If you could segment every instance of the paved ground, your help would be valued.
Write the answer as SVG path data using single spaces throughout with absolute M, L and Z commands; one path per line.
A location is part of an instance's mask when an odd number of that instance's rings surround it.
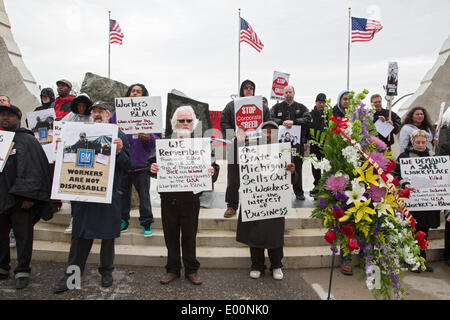
M 273 280 L 269 273 L 257 280 L 249 278 L 247 269 L 201 269 L 199 273 L 204 281 L 203 285 L 195 286 L 183 278 L 178 279 L 168 285 L 160 285 L 159 278 L 164 273 L 164 268 L 150 267 L 135 267 L 117 266 L 113 274 L 115 283 L 109 288 L 101 288 L 100 283 L 100 278 L 95 265 L 89 265 L 83 278 L 81 290 L 74 290 L 58 295 L 52 294 L 53 288 L 62 275 L 65 265 L 60 263 L 38 262 L 32 262 L 32 277 L 29 287 L 23 290 L 15 290 L 13 279 L 0 281 L 0 300 L 156 300 L 182 300 L 186 301 L 201 300 L 318 300 L 327 298 L 330 270 L 325 268 L 317 269 L 292 269 L 284 270 L 285 278 L 281 281 Z M 406 272 L 404 279 L 407 300 L 450 300 L 450 267 L 443 260 L 431 263 L 436 272 L 417 274 Z M 374 300 L 361 277 L 361 271 L 356 267 L 352 277 L 342 275 L 338 269 L 334 269 L 331 295 L 336 300 Z

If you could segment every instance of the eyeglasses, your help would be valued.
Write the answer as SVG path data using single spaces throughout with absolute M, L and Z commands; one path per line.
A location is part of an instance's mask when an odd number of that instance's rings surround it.
M 178 119 L 177 121 L 180 123 L 192 123 L 193 119 Z
M 247 90 L 254 90 L 254 87 L 250 86 L 245 86 L 244 89 Z

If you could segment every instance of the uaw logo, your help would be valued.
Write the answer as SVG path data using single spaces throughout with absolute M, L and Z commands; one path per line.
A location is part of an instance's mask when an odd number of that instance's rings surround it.
M 90 168 L 94 168 L 94 164 L 95 150 L 91 149 L 77 149 L 77 154 L 76 167 Z

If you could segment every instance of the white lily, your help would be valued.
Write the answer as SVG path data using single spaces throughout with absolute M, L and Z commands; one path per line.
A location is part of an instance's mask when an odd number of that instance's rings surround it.
M 347 202 L 347 206 L 348 205 L 354 202 L 358 202 L 363 201 L 363 202 L 367 201 L 367 198 L 363 196 L 366 191 L 364 187 L 362 187 L 360 183 L 355 179 L 351 182 L 352 186 L 352 190 L 350 191 L 345 191 L 345 195 L 349 198 Z

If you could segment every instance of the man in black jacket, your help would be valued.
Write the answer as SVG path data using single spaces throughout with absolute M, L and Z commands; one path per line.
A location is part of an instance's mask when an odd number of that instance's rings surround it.
M 225 202 L 227 203 L 227 208 L 224 214 L 224 218 L 230 218 L 236 215 L 239 204 L 239 188 L 240 184 L 239 171 L 239 166 L 237 160 L 237 156 L 238 144 L 243 145 L 246 138 L 244 130 L 240 129 L 236 132 L 235 109 L 234 101 L 230 101 L 226 106 L 221 114 L 220 123 L 222 133 L 225 138 L 233 142 L 227 146 L 227 186 L 225 198 Z M 255 83 L 249 80 L 245 80 L 241 85 L 240 92 L 240 97 L 255 96 Z M 267 106 L 263 106 L 263 122 L 270 121 L 270 111 Z
M 304 155 L 305 145 L 307 141 L 306 136 L 312 119 L 307 107 L 300 103 L 294 101 L 295 91 L 292 86 L 286 86 L 284 89 L 284 96 L 285 100 L 282 102 L 274 105 L 271 110 L 271 114 L 272 120 L 276 122 L 279 126 L 282 125 L 289 129 L 294 125 L 301 125 L 301 137 L 297 153 L 302 156 Z M 295 168 L 299 178 L 297 185 L 294 185 L 294 191 L 298 200 L 305 200 L 302 182 L 302 159 L 295 155 L 294 160 Z
M 395 112 L 391 111 L 391 120 L 389 120 L 389 110 L 382 108 L 382 97 L 378 94 L 372 95 L 370 100 L 372 105 L 375 109 L 375 113 L 373 117 L 373 121 L 374 123 L 379 120 L 383 122 L 387 121 L 389 123 L 394 127 L 390 134 L 386 137 L 380 134 L 377 136 L 386 143 L 390 150 L 393 143 L 394 145 L 394 135 L 398 133 L 400 129 L 401 125 L 401 119 Z
M 14 271 L 16 288 L 23 289 L 28 285 L 31 270 L 30 265 L 32 255 L 33 239 L 33 226 L 41 217 L 45 220 L 49 220 L 52 216 L 52 210 L 50 204 L 51 181 L 48 160 L 41 146 L 31 131 L 20 127 L 22 114 L 19 108 L 11 106 L 0 106 L 0 126 L 6 131 L 15 132 L 14 144 L 3 170 L 0 175 L 0 280 L 5 280 L 9 278 L 10 260 L 9 234 L 11 228 L 15 232 L 18 264 Z
M 311 128 L 313 132 L 313 138 L 311 135 L 309 131 L 307 132 L 308 140 L 312 139 L 315 140 L 323 132 L 326 125 L 326 120 L 324 117 L 324 109 L 326 105 L 326 96 L 323 92 L 317 95 L 314 109 L 311 112 L 312 121 Z M 310 147 L 310 153 L 315 154 L 318 160 L 323 160 L 323 155 L 318 145 L 312 144 Z M 314 177 L 314 187 L 318 187 L 317 186 L 321 178 L 321 169 L 315 169 L 313 165 L 311 165 L 313 177 Z M 319 190 L 315 189 L 310 191 L 310 196 L 315 197 Z

